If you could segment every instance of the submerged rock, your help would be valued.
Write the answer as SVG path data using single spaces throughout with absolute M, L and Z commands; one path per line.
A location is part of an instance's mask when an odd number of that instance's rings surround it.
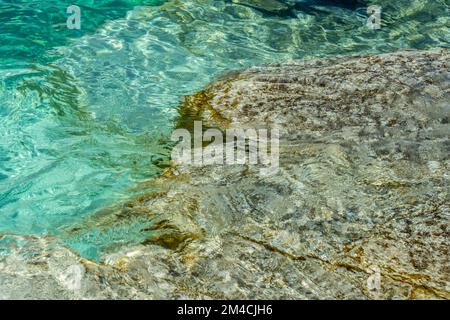
M 449 208 L 449 144 L 450 128 L 448 121 L 450 112 L 449 52 L 404 52 L 374 56 L 326 58 L 253 68 L 221 80 L 186 100 L 181 109 L 183 125 L 189 124 L 188 118 L 205 120 L 208 126 L 222 128 L 281 127 L 280 156 L 280 171 L 272 177 L 260 176 L 258 166 L 178 166 L 170 175 L 154 181 L 154 187 L 163 187 L 172 181 L 167 190 L 181 203 L 196 200 L 197 208 L 189 214 L 205 232 L 203 237 L 190 243 L 180 254 L 196 257 L 190 267 L 196 276 L 190 280 L 193 285 L 203 283 L 203 292 L 214 298 L 405 298 L 429 297 L 449 298 L 448 242 Z M 375 277 L 380 277 L 379 287 L 368 285 Z M 218 247 L 207 255 L 200 254 L 209 246 Z
M 96 264 L 51 248 L 28 259 L 0 260 L 1 293 L 14 286 L 14 293 L 25 292 L 32 281 L 40 282 L 47 278 L 55 283 L 54 289 L 46 287 L 40 297 L 161 298 L 191 298 L 260 299 L 295 298 L 310 299 L 435 298 L 450 299 L 448 250 L 450 213 L 449 138 L 450 95 L 449 50 L 431 52 L 408 51 L 374 56 L 334 57 L 252 68 L 219 80 L 203 91 L 187 99 L 180 109 L 181 117 L 179 124 L 189 128 L 193 119 L 203 119 L 210 127 L 229 128 L 256 127 L 281 128 L 280 147 L 280 170 L 273 176 L 261 176 L 258 165 L 210 166 L 178 165 L 144 187 L 158 190 L 136 198 L 116 210 L 115 219 L 136 215 L 154 220 L 151 235 L 139 246 L 106 256 L 103 263 Z M 57 267 L 62 256 L 67 256 L 64 272 Z M 32 272 L 37 275 L 24 281 L 25 274 Z

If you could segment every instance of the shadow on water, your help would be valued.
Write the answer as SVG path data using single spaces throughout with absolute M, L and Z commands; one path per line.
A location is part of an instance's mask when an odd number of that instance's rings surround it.
M 343 9 L 355 10 L 364 5 L 368 2 L 361 0 L 288 0 L 229 0 L 229 2 L 249 7 L 257 10 L 268 16 L 291 17 L 295 17 L 299 11 L 300 12 L 311 14 L 317 13 L 322 11 L 321 7 L 337 7 Z

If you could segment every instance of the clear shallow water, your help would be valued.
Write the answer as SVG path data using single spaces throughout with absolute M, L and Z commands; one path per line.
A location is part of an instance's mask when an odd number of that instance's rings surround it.
M 364 53 L 388 52 L 403 48 L 425 49 L 448 46 L 450 18 L 448 1 L 370 1 L 383 7 L 383 23 L 380 32 L 366 29 L 366 5 L 362 2 L 343 1 L 345 5 L 335 6 L 336 1 L 299 1 L 291 9 L 280 12 L 263 11 L 226 1 L 167 1 L 161 6 L 162 1 L 78 1 L 82 11 L 82 30 L 65 29 L 65 9 L 68 4 L 58 1 L 37 4 L 32 1 L 0 1 L 0 199 L 0 234 L 48 234 L 62 237 L 66 243 L 90 258 L 98 258 L 101 250 L 120 244 L 140 241 L 145 235 L 139 232 L 149 221 L 131 221 L 115 228 L 90 228 L 66 237 L 66 231 L 100 209 L 131 195 L 137 183 L 155 176 L 161 170 L 154 163 L 168 156 L 167 135 L 172 128 L 177 105 L 183 96 L 197 91 L 223 72 L 258 64 L 277 62 L 309 56 Z

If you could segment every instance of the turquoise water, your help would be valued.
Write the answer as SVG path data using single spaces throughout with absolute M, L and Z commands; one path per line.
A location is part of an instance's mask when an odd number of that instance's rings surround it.
M 172 1 L 105 0 L 101 1 L 0 1 L 0 235 L 55 235 L 87 257 L 98 258 L 102 251 L 121 244 L 138 242 L 145 237 L 140 231 L 149 221 L 125 221 L 122 225 L 109 228 L 86 227 L 86 218 L 99 210 L 135 194 L 137 185 L 162 171 L 157 164 L 171 153 L 166 139 L 172 128 L 177 106 L 183 95 L 194 93 L 225 72 L 249 66 L 311 56 L 388 52 L 406 48 L 425 49 L 449 46 L 450 33 L 449 2 L 444 0 L 386 1 L 284 1 L 289 7 L 280 11 L 268 9 L 264 10 L 227 1 L 198 0 Z M 382 29 L 377 31 L 367 29 L 366 3 L 382 5 Z M 75 3 L 82 8 L 82 30 L 69 30 L 66 26 L 66 7 Z M 66 236 L 68 230 L 78 225 L 85 226 L 75 235 Z

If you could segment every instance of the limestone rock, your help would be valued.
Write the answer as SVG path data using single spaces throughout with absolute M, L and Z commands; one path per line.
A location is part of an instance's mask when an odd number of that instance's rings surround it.
M 142 245 L 106 255 L 103 263 L 93 263 L 57 249 L 48 249 L 29 259 L 0 258 L 0 292 L 11 292 L 7 298 L 19 295 L 73 298 L 135 298 L 312 299 L 395 299 L 450 298 L 448 250 L 450 209 L 449 140 L 450 95 L 449 50 L 425 52 L 408 51 L 372 56 L 322 58 L 253 68 L 224 77 L 196 95 L 187 98 L 180 110 L 179 125 L 189 128 L 192 119 L 202 119 L 210 126 L 223 129 L 249 127 L 281 128 L 280 149 L 280 170 L 273 176 L 260 176 L 259 165 L 211 166 L 178 165 L 144 186 L 153 191 L 117 206 L 114 214 L 93 216 L 91 223 L 102 224 L 115 223 L 133 216 L 145 217 L 154 222 L 149 228 L 151 235 L 144 240 Z M 44 294 L 25 289 L 46 282 Z M 60 271 L 59 265 L 68 266 L 69 275 Z

